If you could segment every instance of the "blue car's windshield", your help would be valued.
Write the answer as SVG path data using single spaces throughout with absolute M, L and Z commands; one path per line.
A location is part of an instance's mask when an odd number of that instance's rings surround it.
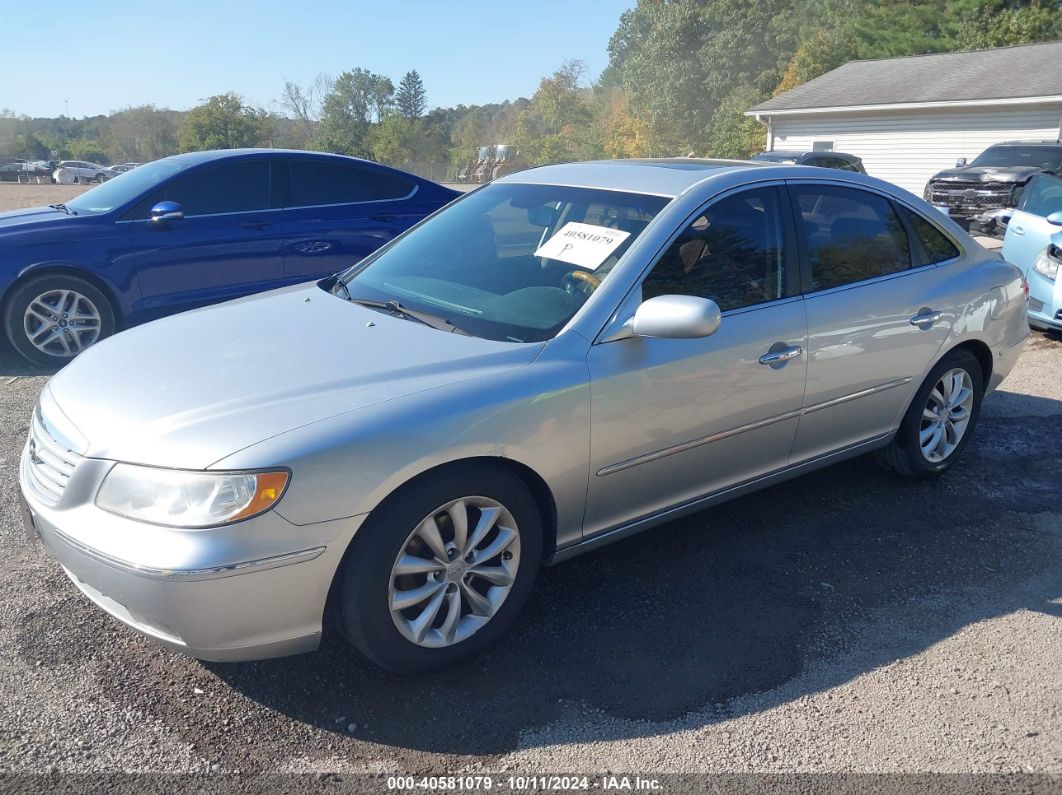
M 188 167 L 180 161 L 172 159 L 164 159 L 145 164 L 118 176 L 66 202 L 65 206 L 77 213 L 96 214 L 108 212 L 129 202 L 154 186 Z
M 431 316 L 463 332 L 491 339 L 528 342 L 550 339 L 570 320 L 637 237 L 669 200 L 661 197 L 597 189 L 544 185 L 496 183 L 481 189 L 445 209 L 367 261 L 342 275 L 338 294 L 370 305 L 396 301 L 400 307 Z

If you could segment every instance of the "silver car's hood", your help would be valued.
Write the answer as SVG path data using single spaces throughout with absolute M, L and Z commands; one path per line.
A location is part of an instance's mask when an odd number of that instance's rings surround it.
M 513 344 L 448 333 L 346 302 L 311 284 L 287 288 L 167 318 L 124 332 L 89 349 L 53 378 L 48 387 L 54 405 L 88 442 L 85 454 L 93 457 L 181 468 L 204 468 L 236 451 L 277 434 L 325 418 L 428 389 L 530 363 L 542 348 L 542 344 Z

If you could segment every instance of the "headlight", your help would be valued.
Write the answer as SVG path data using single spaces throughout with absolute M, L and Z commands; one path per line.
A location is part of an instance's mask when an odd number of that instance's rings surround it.
M 1045 249 L 1037 256 L 1032 265 L 1032 269 L 1051 281 L 1055 280 L 1062 262 L 1058 257 L 1059 251 L 1052 246 Z
M 240 473 L 220 473 L 172 470 L 117 463 L 108 473 L 96 497 L 96 505 L 102 509 L 125 517 L 154 524 L 191 529 L 224 525 L 257 515 L 269 509 L 280 500 L 288 481 L 288 473 L 283 471 Z
M 924 200 L 928 202 L 931 201 L 932 195 L 932 183 L 927 183 L 924 190 L 923 195 Z

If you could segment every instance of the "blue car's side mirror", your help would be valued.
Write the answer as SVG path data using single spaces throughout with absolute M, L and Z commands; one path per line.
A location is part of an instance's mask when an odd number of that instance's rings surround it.
M 1058 210 L 1046 216 L 1047 223 L 1057 226 L 1062 226 L 1062 210 Z
M 185 218 L 180 204 L 173 201 L 160 201 L 153 206 L 150 211 L 150 218 L 153 223 L 160 224 Z

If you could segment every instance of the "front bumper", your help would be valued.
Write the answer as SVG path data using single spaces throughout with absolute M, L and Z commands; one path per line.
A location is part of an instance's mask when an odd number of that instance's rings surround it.
M 19 482 L 32 516 L 34 532 L 82 593 L 114 617 L 169 648 L 204 660 L 227 661 L 259 659 L 311 651 L 319 645 L 325 603 L 335 574 L 360 519 L 344 519 L 303 526 L 292 525 L 273 511 L 243 522 L 213 530 L 181 531 L 136 522 L 109 514 L 82 500 L 67 504 L 67 494 L 55 505 L 46 504 L 34 491 L 27 478 L 27 455 L 22 455 Z
M 1029 297 L 1028 320 L 1031 325 L 1054 330 L 1062 330 L 1062 275 L 1052 281 L 1030 268 L 1026 276 L 1029 286 Z

